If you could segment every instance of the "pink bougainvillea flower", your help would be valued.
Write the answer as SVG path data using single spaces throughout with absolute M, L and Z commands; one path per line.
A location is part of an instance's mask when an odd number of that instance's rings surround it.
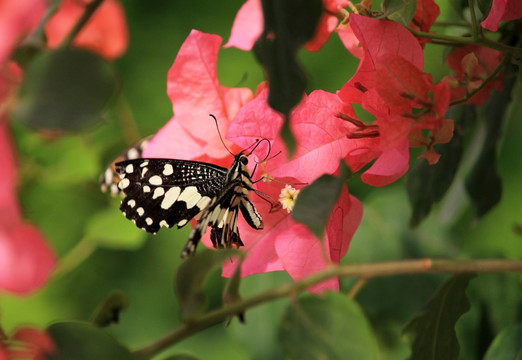
M 0 126 L 0 167 L 4 170 L 0 178 L 0 291 L 6 291 L 18 294 L 26 294 L 37 289 L 45 284 L 55 264 L 55 256 L 37 229 L 23 221 L 16 194 L 16 162 L 9 135 L 6 121 L 1 121 Z
M 248 51 L 252 49 L 256 41 L 263 31 L 263 16 L 261 0 L 247 0 L 239 10 L 234 21 L 229 40 L 224 47 L 236 47 L 243 50 Z M 316 51 L 320 49 L 328 39 L 331 33 L 334 31 L 338 24 L 337 14 L 340 9 L 348 6 L 349 1 L 345 0 L 323 0 L 323 6 L 324 10 L 321 16 L 313 38 L 303 46 L 310 51 Z
M 432 84 L 432 77 L 422 72 L 423 62 L 422 50 L 418 41 L 402 26 L 394 22 L 378 20 L 352 14 L 350 18 L 350 24 L 364 51 L 364 55 L 355 74 L 337 94 L 344 102 L 361 104 L 363 108 L 375 116 L 376 120 L 371 124 L 366 124 L 345 113 L 346 119 L 359 127 L 348 136 L 358 141 L 346 160 L 354 172 L 375 158 L 375 163 L 360 176 L 363 181 L 374 186 L 383 186 L 395 181 L 407 172 L 409 164 L 409 146 L 426 146 L 427 151 L 423 156 L 433 164 L 438 158 L 433 152 L 434 142 L 447 142 L 451 137 L 437 135 L 448 134 L 452 124 L 443 118 L 449 104 L 449 89 L 446 83 Z M 424 130 L 430 130 L 430 138 L 422 142 L 419 133 Z M 415 134 L 415 142 L 409 140 Z
M 259 174 L 278 181 L 258 181 L 255 186 L 273 200 L 280 197 L 285 186 L 312 181 L 324 173 L 335 173 L 342 158 L 349 152 L 346 134 L 353 125 L 338 118 L 337 113 L 341 111 L 355 116 L 350 105 L 342 103 L 335 94 L 318 91 L 304 97 L 303 102 L 292 112 L 291 125 L 298 142 L 295 156 L 290 160 L 278 133 L 282 125 L 282 117 L 269 107 L 266 100 L 267 92 L 265 85 L 260 87 L 255 98 L 249 89 L 227 88 L 219 84 L 216 72 L 216 63 L 220 40 L 219 36 L 193 31 L 182 46 L 168 76 L 168 93 L 173 102 L 175 116 L 158 133 L 147 147 L 143 156 L 151 156 L 202 160 L 228 167 L 232 158 L 221 142 L 212 120 L 208 116 L 209 112 L 217 116 L 222 133 L 226 131 L 226 145 L 234 151 L 251 146 L 258 139 L 270 140 L 272 152 L 278 155 L 258 166 Z M 304 225 L 294 222 L 287 210 L 274 208 L 267 200 L 254 194 L 250 197 L 263 217 L 264 230 L 257 231 L 249 227 L 241 216 L 239 222 L 242 240 L 248 255 L 241 268 L 242 275 L 285 269 L 295 280 L 324 268 L 329 262 L 337 262 L 345 253 L 362 216 L 361 202 L 349 195 L 345 188 L 330 219 L 324 238 L 320 241 Z M 268 148 L 264 141 L 256 150 L 250 163 L 253 167 L 267 155 Z M 314 287 L 313 291 L 338 288 L 338 280 L 332 280 Z M 230 275 L 236 263 L 226 262 L 224 270 L 224 275 Z M 179 139 L 180 130 L 189 138 L 180 145 L 171 139 Z M 208 232 L 202 241 L 210 247 Z M 189 77 L 186 71 L 187 67 L 191 69 Z
M 19 41 L 33 29 L 41 18 L 45 9 L 45 0 L 2 0 L 0 3 L 0 64 L 4 65 Z
M 503 20 L 506 21 L 522 18 L 522 2 L 519 0 L 493 0 L 491 6 L 490 11 L 486 19 L 482 21 L 481 26 L 491 31 L 498 31 L 498 23 Z
M 223 47 L 235 47 L 247 51 L 252 49 L 256 41 L 262 33 L 263 29 L 263 17 L 261 0 L 247 0 L 241 7 L 237 14 L 233 24 L 230 37 L 228 41 Z
M 45 359 L 47 354 L 52 354 L 55 350 L 55 346 L 50 336 L 45 332 L 35 328 L 29 327 L 25 327 L 16 329 L 5 345 L 0 341 L 0 360 L 20 359 L 43 360 Z
M 455 76 L 444 76 L 443 81 L 447 82 L 451 90 L 451 101 L 459 100 L 465 98 L 468 93 L 480 87 L 486 78 L 492 73 L 502 60 L 503 56 L 503 52 L 481 46 L 471 45 L 463 47 L 455 48 L 447 58 L 448 64 L 456 74 Z M 488 99 L 490 94 L 493 89 L 502 90 L 502 77 L 498 76 L 484 86 L 481 90 L 469 99 L 465 104 L 474 104 L 478 105 L 482 104 Z
M 75 46 L 89 49 L 109 59 L 114 59 L 122 55 L 128 45 L 128 32 L 123 9 L 121 5 L 115 0 L 107 0 L 103 2 L 92 16 L 89 21 L 75 38 L 73 42 Z M 54 48 L 58 47 L 74 26 L 85 11 L 85 8 L 92 0 L 65 0 L 61 2 L 58 12 L 46 24 L 45 30 L 49 47 Z

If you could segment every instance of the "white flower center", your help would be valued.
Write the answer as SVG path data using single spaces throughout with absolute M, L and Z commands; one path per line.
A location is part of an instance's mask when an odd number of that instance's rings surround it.
M 289 185 L 286 185 L 281 191 L 280 195 L 279 196 L 279 202 L 281 203 L 282 207 L 288 211 L 288 213 L 292 212 L 297 198 L 300 191 L 300 190 L 296 189 Z

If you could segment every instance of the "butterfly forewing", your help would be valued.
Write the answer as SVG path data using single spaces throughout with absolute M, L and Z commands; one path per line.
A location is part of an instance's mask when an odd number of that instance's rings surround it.
M 125 195 L 120 208 L 126 217 L 134 222 L 138 227 L 155 234 L 161 227 L 183 226 L 191 219 L 204 210 L 223 189 L 227 173 L 227 169 L 207 163 L 183 160 L 165 159 L 138 159 L 120 162 L 116 164 L 116 170 L 120 177 L 119 188 Z

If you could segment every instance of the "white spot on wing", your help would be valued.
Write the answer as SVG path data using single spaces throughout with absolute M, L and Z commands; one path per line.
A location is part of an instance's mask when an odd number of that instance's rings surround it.
M 152 225 L 153 221 L 150 217 L 147 217 L 145 220 L 145 221 L 149 226 Z
M 180 227 L 184 226 L 188 221 L 189 220 L 184 219 L 180 221 L 179 221 L 177 225 Z
M 203 196 L 196 204 L 200 210 L 201 210 L 207 207 L 207 205 L 211 202 L 211 198 L 206 196 Z
M 173 174 L 173 168 L 171 164 L 165 164 L 164 167 L 163 174 L 167 176 Z
M 136 212 L 137 212 L 139 216 L 143 216 L 144 212 L 144 209 L 142 207 L 138 207 L 140 208 L 137 208 Z
M 130 208 L 134 208 L 136 204 L 136 201 L 133 199 L 132 199 L 127 202 L 127 203 Z
M 123 189 L 127 188 L 130 184 L 130 180 L 126 178 L 123 179 L 119 182 L 118 187 L 123 190 Z
M 144 177 L 148 170 L 147 166 L 146 168 L 145 166 L 142 170 L 141 176 Z
M 147 161 L 145 161 L 141 163 L 140 166 L 140 167 L 144 167 L 148 165 L 150 163 Z
M 195 186 L 187 186 L 179 196 L 178 201 L 185 201 L 187 205 L 187 209 L 190 209 L 196 205 L 201 198 L 201 196 Z
M 169 228 L 169 227 L 168 223 L 164 220 L 161 220 L 159 224 L 161 228 L 162 227 L 166 227 Z
M 165 193 L 164 198 L 160 206 L 161 206 L 162 209 L 169 209 L 179 197 L 181 190 L 179 187 L 172 187 Z
M 125 172 L 128 173 L 133 173 L 134 169 L 133 164 L 128 164 L 125 169 Z
M 164 189 L 162 187 L 158 187 L 154 190 L 153 197 L 151 198 L 155 199 L 159 197 L 164 195 L 165 193 Z
M 156 175 L 150 177 L 149 182 L 150 184 L 155 185 L 157 186 L 162 184 L 162 180 L 160 176 Z
M 151 189 L 148 185 L 144 185 L 143 188 L 143 192 L 146 193 L 150 192 L 151 190 Z

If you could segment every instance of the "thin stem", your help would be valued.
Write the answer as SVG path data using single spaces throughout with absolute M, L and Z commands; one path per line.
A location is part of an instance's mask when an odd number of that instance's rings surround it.
M 475 89 L 467 94 L 465 97 L 451 102 L 450 106 L 456 105 L 464 103 L 470 99 L 476 94 L 480 91 L 495 78 L 502 68 L 506 65 L 509 58 L 505 57 L 503 59 L 497 66 L 489 76 L 482 82 L 480 86 Z
M 469 22 L 465 21 L 437 21 L 432 25 L 435 26 L 456 26 L 470 28 L 471 26 L 471 24 Z
M 472 39 L 476 41 L 479 37 L 479 27 L 476 16 L 473 4 L 474 0 L 468 0 L 468 6 L 470 11 L 470 15 L 472 28 Z
M 85 237 L 78 242 L 72 249 L 61 258 L 58 265 L 55 269 L 53 273 L 53 280 L 60 277 L 70 272 L 76 268 L 84 261 L 95 251 L 97 247 L 96 243 L 89 238 Z
M 367 263 L 333 266 L 294 283 L 286 284 L 213 311 L 192 319 L 157 341 L 133 352 L 137 357 L 143 359 L 149 359 L 176 343 L 203 329 L 207 328 L 225 320 L 229 317 L 258 305 L 304 291 L 311 286 L 333 277 L 357 277 L 368 278 L 380 276 L 388 276 L 406 274 L 431 273 L 469 273 L 473 272 L 484 273 L 509 272 L 522 272 L 522 260 L 487 259 L 481 260 L 456 260 L 434 259 L 420 259 L 418 260 L 410 260 L 374 263 Z
M 352 298 L 356 298 L 355 297 L 366 283 L 370 280 L 368 277 L 360 277 L 352 287 L 348 293 L 348 297 Z
M 87 4 L 84 12 L 78 21 L 73 28 L 60 45 L 61 48 L 65 48 L 70 46 L 74 39 L 83 28 L 88 21 L 96 10 L 101 4 L 104 0 L 94 0 Z
M 36 27 L 26 39 L 24 40 L 24 44 L 29 44 L 38 43 L 39 39 L 43 39 L 44 30 L 45 26 L 49 20 L 58 10 L 60 2 L 52 1 L 49 6 L 46 10 L 42 18 Z
M 489 39 L 484 37 L 480 37 L 475 40 L 471 37 L 459 36 L 453 36 L 449 35 L 425 32 L 420 31 L 410 28 L 407 29 L 416 37 L 426 38 L 452 44 L 459 45 L 468 45 L 473 44 L 482 46 L 494 49 L 502 52 L 508 55 L 513 55 L 519 58 L 522 58 L 522 48 L 512 47 Z

